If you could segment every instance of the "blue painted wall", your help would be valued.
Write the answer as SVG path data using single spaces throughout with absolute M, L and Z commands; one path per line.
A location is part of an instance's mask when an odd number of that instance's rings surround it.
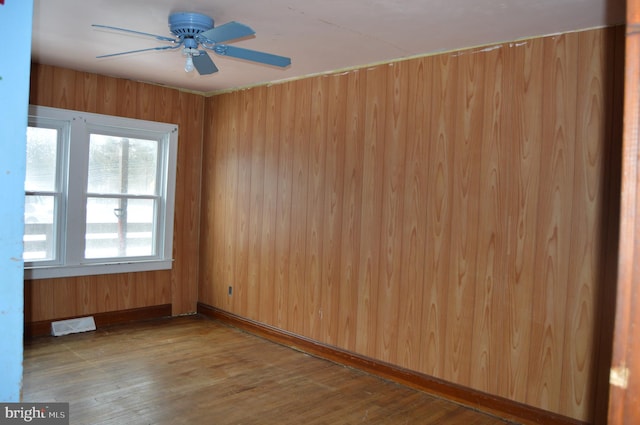
M 10 35 L 11 41 L 0 43 L 0 231 L 0 401 L 9 402 L 16 402 L 20 400 L 22 381 L 24 293 L 22 249 L 26 137 L 30 67 L 30 54 L 33 4 L 33 0 L 6 0 L 0 6 L 0 27 L 4 35 Z

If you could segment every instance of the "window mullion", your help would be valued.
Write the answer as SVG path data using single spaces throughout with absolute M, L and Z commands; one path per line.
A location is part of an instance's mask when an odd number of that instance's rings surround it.
M 66 219 L 67 237 L 65 249 L 67 264 L 81 265 L 84 260 L 86 221 L 86 201 L 87 175 L 89 154 L 88 134 L 85 121 L 82 117 L 76 116 L 72 121 L 69 148 L 69 166 Z
M 55 199 L 55 221 L 54 226 L 56 248 L 56 262 L 59 264 L 66 264 L 67 260 L 66 253 L 66 242 L 67 224 L 66 220 L 69 173 L 69 158 L 70 148 L 69 144 L 72 124 L 71 121 L 65 121 L 64 126 L 60 130 L 57 148 L 58 155 L 56 167 L 57 167 L 55 188 L 56 192 Z

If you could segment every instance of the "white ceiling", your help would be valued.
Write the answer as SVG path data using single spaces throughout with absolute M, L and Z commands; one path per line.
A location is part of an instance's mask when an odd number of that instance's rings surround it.
M 625 0 L 236 0 L 34 0 L 32 55 L 35 62 L 170 86 L 209 94 L 235 88 L 300 77 L 420 55 L 536 36 L 623 23 Z M 94 56 L 130 50 L 168 45 L 149 37 L 92 28 L 90 24 L 103 24 L 171 37 L 166 20 L 169 14 L 178 11 L 199 12 L 214 18 L 217 25 L 232 21 L 244 23 L 256 31 L 256 37 L 232 42 L 237 46 L 292 57 L 292 66 L 282 69 L 210 54 L 220 71 L 212 75 L 202 76 L 184 71 L 184 60 L 179 51 L 153 51 L 101 59 Z

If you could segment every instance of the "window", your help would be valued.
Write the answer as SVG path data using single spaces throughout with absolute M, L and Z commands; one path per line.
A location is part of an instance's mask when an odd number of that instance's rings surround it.
M 175 179 L 178 129 L 176 125 L 35 106 L 30 106 L 27 134 L 27 158 L 25 188 L 25 227 L 24 244 L 25 278 L 56 277 L 166 269 L 171 268 Z

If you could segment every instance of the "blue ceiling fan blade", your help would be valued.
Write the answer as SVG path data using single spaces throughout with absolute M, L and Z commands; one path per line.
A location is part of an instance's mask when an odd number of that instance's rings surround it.
M 134 34 L 147 36 L 155 38 L 159 40 L 164 41 L 176 42 L 177 40 L 174 38 L 158 35 L 143 32 L 132 30 L 104 25 L 92 24 L 93 27 L 108 29 L 130 33 Z
M 204 43 L 208 44 L 212 44 L 224 42 L 235 39 L 246 37 L 255 34 L 254 30 L 247 26 L 238 22 L 232 21 L 203 32 L 197 36 L 201 41 L 204 37 Z
M 193 64 L 196 69 L 200 75 L 205 75 L 212 74 L 218 72 L 218 68 L 217 68 L 212 60 L 209 56 L 206 51 L 200 50 L 198 55 L 192 56 Z
M 182 43 L 181 42 L 174 46 L 159 47 L 142 49 L 128 51 L 111 54 L 103 55 L 95 57 L 97 58 L 103 58 L 116 56 L 135 53 L 147 51 L 158 50 L 169 50 L 176 49 L 180 47 Z
M 267 53 L 228 45 L 216 45 L 213 49 L 217 54 L 246 60 L 265 64 L 280 67 L 287 67 L 292 63 L 290 58 Z

